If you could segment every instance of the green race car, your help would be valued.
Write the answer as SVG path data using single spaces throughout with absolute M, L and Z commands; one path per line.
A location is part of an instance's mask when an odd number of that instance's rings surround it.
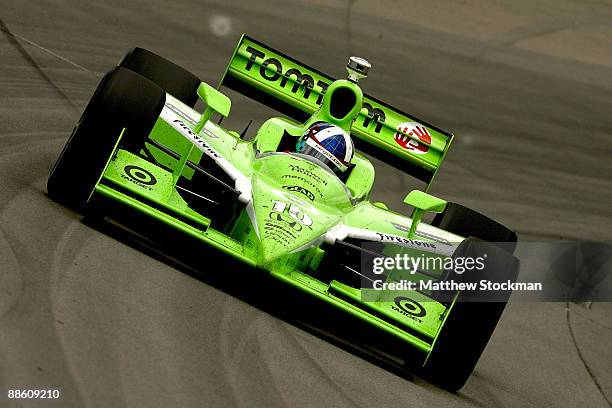
M 144 49 L 134 48 L 102 79 L 53 169 L 48 182 L 48 193 L 53 199 L 85 213 L 106 203 L 130 210 L 183 233 L 207 247 L 222 252 L 298 290 L 314 302 L 321 302 L 378 333 L 371 345 L 379 358 L 392 360 L 452 392 L 464 386 L 485 347 L 505 307 L 510 290 L 485 302 L 469 285 L 460 289 L 442 283 L 516 282 L 519 262 L 513 255 L 517 239 L 514 232 L 475 211 L 416 190 L 409 193 L 404 202 L 414 208 L 410 217 L 389 210 L 384 203 L 369 201 L 376 174 L 367 154 L 425 182 L 429 188 L 453 140 L 453 135 L 364 94 L 358 84 L 371 68 L 366 60 L 352 56 L 347 66 L 348 79 L 335 80 L 245 35 L 241 38 L 217 89 L 205 83 L 186 70 Z M 287 116 L 268 119 L 247 142 L 242 134 L 221 127 L 221 120 L 229 115 L 231 102 L 220 90 L 222 85 L 267 105 Z M 396 266 L 381 270 L 380 265 L 405 255 L 439 260 L 438 266 L 407 271 Z M 486 257 L 482 268 L 462 274 L 447 267 L 443 261 Z M 420 221 L 425 212 L 437 213 L 430 225 Z M 202 113 L 193 109 L 199 99 L 206 105 Z

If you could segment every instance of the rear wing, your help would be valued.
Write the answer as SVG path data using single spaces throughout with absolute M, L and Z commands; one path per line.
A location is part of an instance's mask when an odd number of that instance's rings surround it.
M 318 107 L 327 88 L 335 79 L 301 63 L 243 34 L 234 52 L 222 79 L 221 84 L 262 103 L 298 121 L 305 121 Z M 429 185 L 434 178 L 448 150 L 453 138 L 452 134 L 416 118 L 367 95 L 364 95 L 363 109 L 353 124 L 351 132 L 358 150 L 377 158 L 423 181 Z

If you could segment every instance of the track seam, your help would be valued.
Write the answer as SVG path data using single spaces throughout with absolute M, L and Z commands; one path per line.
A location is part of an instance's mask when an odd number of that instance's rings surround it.
M 570 335 L 572 341 L 578 356 L 588 374 L 591 378 L 596 387 L 603 398 L 607 402 L 608 406 L 612 408 L 612 403 L 605 394 L 601 385 L 585 360 L 579 347 L 576 340 L 571 323 L 570 316 L 570 307 L 569 302 L 566 302 L 566 319 L 567 325 Z
M 47 53 L 52 56 L 69 64 L 81 70 L 96 76 L 102 76 L 102 74 L 97 72 L 92 71 L 81 65 L 59 54 L 54 52 L 47 48 L 35 42 L 17 34 L 10 32 L 12 36 L 26 43 Z
M 16 37 L 8 28 L 1 17 L 0 20 L 0 31 L 4 32 L 9 42 L 21 55 L 37 72 L 45 81 L 51 85 L 54 89 L 71 107 L 77 114 L 79 111 L 72 101 L 61 89 L 44 71 L 41 67 L 21 44 Z

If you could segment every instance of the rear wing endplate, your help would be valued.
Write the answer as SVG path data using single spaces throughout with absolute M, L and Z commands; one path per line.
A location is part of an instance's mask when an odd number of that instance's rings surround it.
M 325 91 L 334 79 L 287 56 L 243 34 L 234 52 L 222 79 L 221 84 L 262 103 L 298 121 L 305 121 L 318 107 Z M 452 134 L 425 122 L 365 94 L 363 108 L 351 127 L 357 149 L 381 160 L 423 181 L 429 185 L 434 178 L 448 150 L 453 138 Z

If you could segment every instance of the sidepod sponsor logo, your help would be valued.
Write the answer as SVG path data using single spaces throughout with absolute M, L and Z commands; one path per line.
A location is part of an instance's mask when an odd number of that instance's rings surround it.
M 430 239 L 439 243 L 452 246 L 451 242 L 444 238 L 431 234 L 421 231 L 417 231 L 416 234 L 417 235 L 424 238 Z M 388 220 L 385 221 L 389 222 L 396 230 L 403 232 L 408 233 L 410 228 L 407 226 Z
M 210 157 L 214 159 L 217 159 L 221 157 L 210 145 L 199 136 L 193 133 L 191 129 L 184 123 L 177 119 L 172 122 L 177 125 L 185 132 L 190 136 L 195 143 L 200 145 L 205 153 Z
M 396 243 L 402 245 L 402 244 L 409 247 L 417 248 L 421 248 L 436 249 L 436 244 L 431 243 L 423 241 L 415 240 L 401 237 L 394 235 L 380 233 L 376 232 L 378 236 L 380 242 L 391 243 Z

